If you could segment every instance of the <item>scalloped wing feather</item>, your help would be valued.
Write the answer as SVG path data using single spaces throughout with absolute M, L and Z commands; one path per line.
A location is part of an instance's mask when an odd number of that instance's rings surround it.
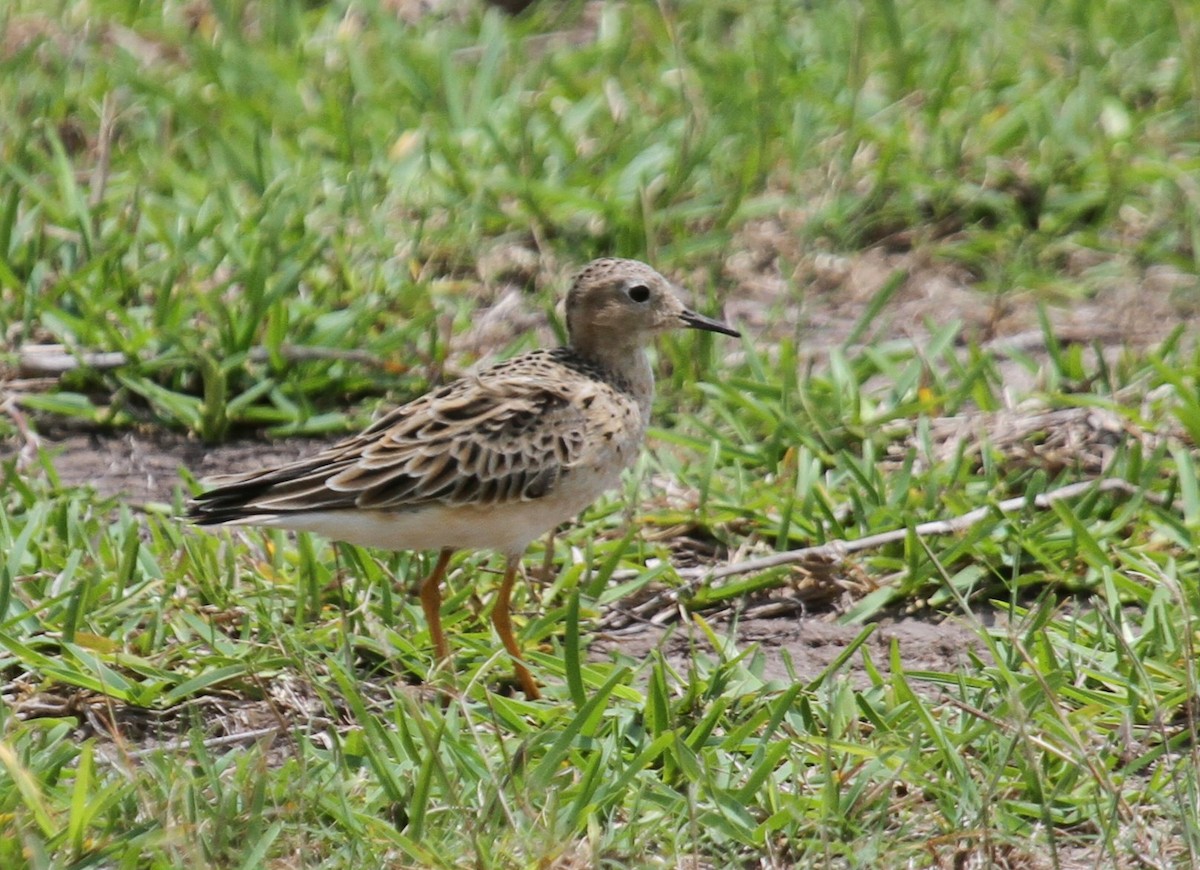
M 588 428 L 605 419 L 617 418 L 631 400 L 606 383 L 584 377 L 563 379 L 558 358 L 536 352 L 450 384 L 390 412 L 360 434 L 296 463 L 223 481 L 223 485 L 199 497 L 196 507 L 204 522 L 220 523 L 255 514 L 350 508 L 393 510 L 433 503 L 449 505 L 486 504 L 539 499 L 553 492 L 563 474 L 576 466 L 594 461 L 591 454 L 602 440 L 589 436 Z M 614 414 L 596 414 L 610 404 Z

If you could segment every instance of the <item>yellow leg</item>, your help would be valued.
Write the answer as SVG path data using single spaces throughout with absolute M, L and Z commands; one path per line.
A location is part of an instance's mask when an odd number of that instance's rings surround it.
M 540 698 L 540 692 L 534 679 L 523 663 L 519 648 L 513 634 L 510 613 L 510 600 L 512 589 L 520 563 L 520 555 L 508 557 L 505 574 L 493 608 L 491 618 L 497 634 L 514 661 L 516 677 L 527 698 L 533 700 Z
M 442 628 L 440 616 L 441 598 L 440 585 L 445 575 L 448 563 L 453 551 L 447 548 L 440 551 L 438 559 L 432 572 L 422 583 L 419 590 L 419 596 L 432 640 L 436 659 L 439 664 L 450 659 L 450 648 Z

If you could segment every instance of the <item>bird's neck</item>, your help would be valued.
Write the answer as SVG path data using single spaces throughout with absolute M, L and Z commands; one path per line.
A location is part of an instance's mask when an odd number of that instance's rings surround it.
M 654 392 L 654 381 L 653 372 L 643 343 L 632 341 L 613 341 L 610 336 L 605 342 L 588 342 L 585 336 L 583 341 L 575 340 L 572 344 L 573 350 L 582 357 L 615 376 L 615 380 L 622 382 L 641 407 L 644 417 L 648 418 Z

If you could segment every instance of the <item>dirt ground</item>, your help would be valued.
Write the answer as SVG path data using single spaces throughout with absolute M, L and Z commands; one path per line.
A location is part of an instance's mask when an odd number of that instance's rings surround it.
M 734 289 L 728 295 L 725 314 L 766 347 L 783 332 L 804 335 L 806 353 L 817 358 L 845 339 L 874 294 L 899 269 L 908 277 L 873 325 L 870 339 L 920 338 L 929 325 L 960 319 L 964 336 L 1003 353 L 1007 347 L 1035 357 L 1046 352 L 1033 298 L 1016 293 L 998 300 L 971 288 L 967 274 L 929 263 L 915 254 L 871 250 L 855 259 L 793 254 L 788 261 L 801 264 L 794 275 L 778 274 L 778 252 L 790 243 L 777 222 L 750 227 L 725 271 Z M 119 497 L 136 506 L 152 502 L 172 504 L 181 485 L 180 468 L 186 468 L 198 478 L 290 460 L 321 446 L 322 442 L 299 440 L 276 442 L 242 440 L 211 447 L 179 434 L 161 431 L 133 431 L 116 434 L 70 431 L 43 425 L 42 435 L 0 445 L 0 457 L 30 450 L 34 437 L 51 455 L 64 487 L 91 485 L 101 495 Z M 1081 343 L 1107 356 L 1126 348 L 1152 346 L 1180 325 L 1196 325 L 1195 277 L 1158 268 L 1147 269 L 1088 298 L 1049 311 L 1060 343 Z M 836 608 L 819 609 L 775 608 L 773 617 L 731 612 L 712 616 L 717 633 L 733 631 L 738 649 L 757 643 L 765 659 L 764 676 L 788 679 L 788 661 L 799 679 L 810 680 L 823 671 L 861 629 L 836 623 Z M 880 626 L 866 644 L 876 664 L 886 669 L 889 644 L 896 640 L 907 669 L 951 671 L 967 663 L 971 649 L 981 653 L 977 630 L 959 621 L 907 617 Z M 638 658 L 657 648 L 678 668 L 697 654 L 712 654 L 704 635 L 688 624 L 664 626 L 642 623 L 593 634 L 592 656 L 603 658 L 615 649 Z M 481 346 L 505 344 L 514 329 L 543 329 L 540 316 L 510 288 L 491 282 L 491 304 L 483 300 L 477 328 L 455 340 L 457 347 L 477 352 Z M 1011 395 L 1023 396 L 1038 380 L 1025 367 L 1011 366 Z M 771 313 L 771 306 L 798 284 L 807 289 L 782 319 Z M 842 670 L 856 685 L 865 682 L 860 656 L 855 656 Z M 0 392 L 18 396 L 28 385 L 13 377 L 0 381 Z M 1083 434 L 1104 428 L 1091 420 Z M 961 425 L 946 437 L 963 437 Z M 24 463 L 30 473 L 36 473 L 36 463 Z

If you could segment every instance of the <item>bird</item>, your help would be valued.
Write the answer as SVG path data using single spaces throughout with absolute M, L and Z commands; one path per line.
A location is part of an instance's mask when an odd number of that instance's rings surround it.
M 640 454 L 650 417 L 655 381 L 646 349 L 659 333 L 687 328 L 741 337 L 736 329 L 685 307 L 667 278 L 642 261 L 604 257 L 588 263 L 574 277 L 565 299 L 567 342 L 561 347 L 537 349 L 499 362 L 434 389 L 380 416 L 363 431 L 295 462 L 203 480 L 209 488 L 189 502 L 188 517 L 200 526 L 258 526 L 316 533 L 332 540 L 381 549 L 438 551 L 434 567 L 417 590 L 438 663 L 450 660 L 450 647 L 441 623 L 441 588 L 452 554 L 460 550 L 493 550 L 507 560 L 491 614 L 494 630 L 513 662 L 517 682 L 529 700 L 540 698 L 539 686 L 525 665 L 511 625 L 510 598 L 524 552 L 534 540 L 572 518 L 615 485 Z

